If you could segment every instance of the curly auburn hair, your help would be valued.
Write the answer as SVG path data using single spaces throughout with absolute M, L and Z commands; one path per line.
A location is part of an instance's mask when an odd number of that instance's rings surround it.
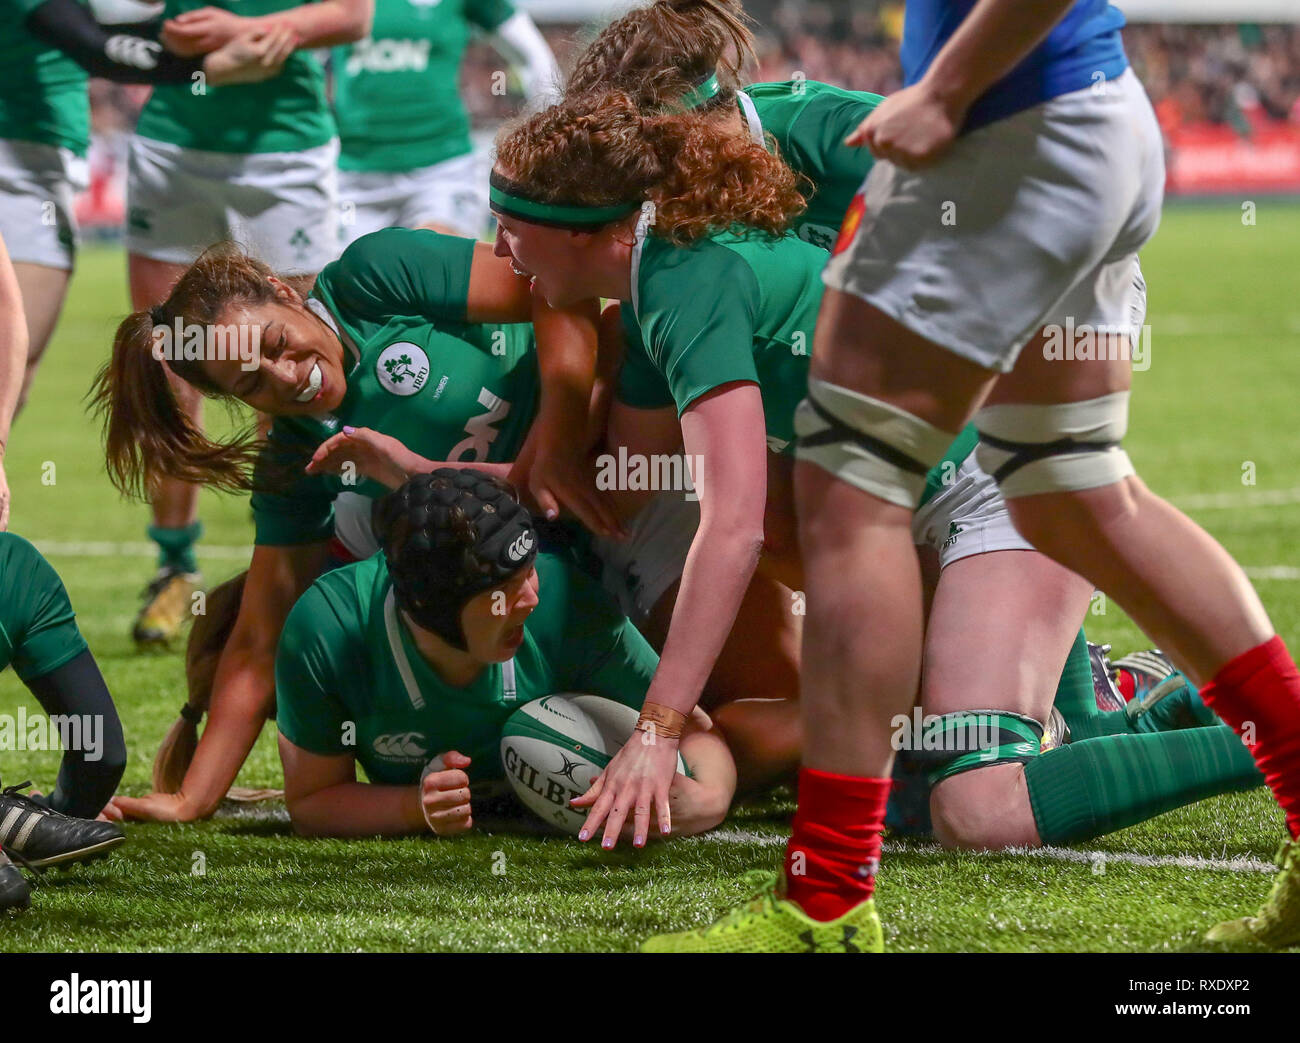
M 497 142 L 497 165 L 505 175 L 542 202 L 596 206 L 607 206 L 645 198 L 656 203 L 655 235 L 683 246 L 710 233 L 739 225 L 779 237 L 806 207 L 797 176 L 784 162 L 748 138 L 727 133 L 710 120 L 694 113 L 644 114 L 629 94 L 618 91 L 571 97 L 503 130 Z
M 733 99 L 745 65 L 755 62 L 752 22 L 738 0 L 659 0 L 646 6 L 634 8 L 602 30 L 578 56 L 565 93 L 582 94 L 603 90 L 621 90 L 631 95 L 642 109 L 658 109 L 681 97 L 685 92 L 716 72 L 722 90 L 705 108 L 721 105 Z

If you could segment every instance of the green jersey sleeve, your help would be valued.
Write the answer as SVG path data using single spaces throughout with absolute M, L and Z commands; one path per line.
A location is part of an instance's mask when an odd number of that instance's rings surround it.
M 491 33 L 516 13 L 515 7 L 507 0 L 468 0 L 465 11 L 467 20 Z
M 476 241 L 423 229 L 387 228 L 362 237 L 347 248 L 338 261 L 326 266 L 318 278 L 316 292 L 345 316 L 381 321 L 391 316 L 423 316 L 433 320 L 465 322 L 472 260 Z
M 306 475 L 303 470 L 320 441 L 295 427 L 290 418 L 276 418 L 255 467 L 255 488 L 250 503 L 254 516 L 255 544 L 269 546 L 292 546 L 329 540 L 333 534 L 333 503 L 336 493 L 328 475 Z
M 687 248 L 675 248 L 648 238 L 643 252 L 634 336 L 628 337 L 618 391 L 619 400 L 639 409 L 675 404 L 679 415 L 701 396 L 723 384 L 738 381 L 760 383 L 754 360 L 754 332 L 761 301 L 759 288 L 752 269 L 734 252 L 705 240 Z
M 340 696 L 350 675 L 344 658 L 350 645 L 348 629 L 321 588 L 314 584 L 303 594 L 287 617 L 277 648 L 275 675 L 278 730 L 294 745 L 313 753 L 326 756 L 355 753 L 355 746 L 346 746 L 344 728 L 354 717 Z
M 20 679 L 26 682 L 46 675 L 86 650 L 87 646 L 75 622 L 75 616 L 65 588 L 58 574 L 30 542 L 15 534 L 0 532 L 0 668 L 11 662 Z

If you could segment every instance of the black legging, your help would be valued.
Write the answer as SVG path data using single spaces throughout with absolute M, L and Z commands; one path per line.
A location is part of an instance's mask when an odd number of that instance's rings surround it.
M 99 734 L 97 748 L 88 750 L 86 741 L 81 742 L 82 749 L 65 750 L 53 793 L 38 800 L 53 809 L 73 816 L 90 818 L 99 814 L 114 793 L 126 765 L 126 750 L 122 728 L 114 703 L 92 654 L 86 650 L 53 671 L 25 682 L 47 714 L 73 716 L 94 720 Z

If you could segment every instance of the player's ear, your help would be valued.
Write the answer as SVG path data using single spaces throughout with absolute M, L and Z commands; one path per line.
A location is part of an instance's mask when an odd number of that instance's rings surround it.
M 276 276 L 272 275 L 267 278 L 274 289 L 276 300 L 282 303 L 303 307 L 303 298 L 294 288 Z

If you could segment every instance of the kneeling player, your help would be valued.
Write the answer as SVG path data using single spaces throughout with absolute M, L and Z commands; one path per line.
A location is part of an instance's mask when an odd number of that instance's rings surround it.
M 412 479 L 376 505 L 375 521 L 384 553 L 324 575 L 297 601 L 284 626 L 276 662 L 276 692 L 286 799 L 295 830 L 310 835 L 400 834 L 430 830 L 443 836 L 471 829 L 474 809 L 470 786 L 503 778 L 497 748 L 504 722 L 522 703 L 560 691 L 591 692 L 640 709 L 658 661 L 647 643 L 598 586 L 559 553 L 537 552 L 538 537 L 529 515 L 505 483 L 476 469 L 441 469 Z M 693 777 L 676 776 L 670 792 L 671 826 L 678 833 L 701 833 L 722 821 L 735 789 L 735 768 L 726 744 L 699 711 L 687 723 L 679 750 Z M 371 782 L 356 781 L 359 761 Z

